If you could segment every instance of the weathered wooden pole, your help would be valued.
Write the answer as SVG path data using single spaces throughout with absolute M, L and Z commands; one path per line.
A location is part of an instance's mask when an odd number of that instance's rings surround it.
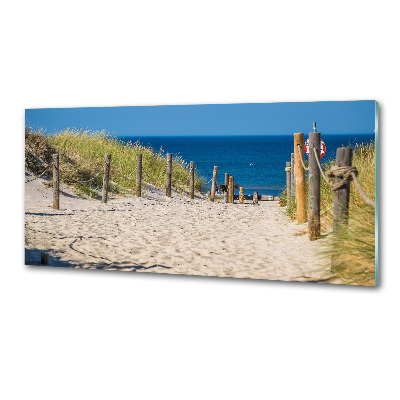
M 258 191 L 254 191 L 253 196 L 253 204 L 258 204 Z
M 287 204 L 288 206 L 292 195 L 291 192 L 291 162 L 286 162 L 286 169 L 285 167 L 286 174 L 286 178 L 287 196 Z
M 138 155 L 137 153 L 137 157 L 136 176 L 136 195 L 137 197 L 141 197 L 141 193 L 142 177 L 142 155 L 140 152 Z
M 296 191 L 297 213 L 297 219 L 299 224 L 305 223 L 307 220 L 306 197 L 306 188 L 305 171 L 300 160 L 300 156 L 304 161 L 304 133 L 294 133 L 294 149 L 295 169 Z
M 167 157 L 166 176 L 166 195 L 167 197 L 171 197 L 172 183 L 171 178 L 172 180 L 172 155 L 171 153 L 167 153 Z
M 233 176 L 229 176 L 229 189 L 228 195 L 229 199 L 229 203 L 234 203 L 234 178 Z
M 227 173 L 225 173 L 225 180 L 224 185 L 225 183 L 225 188 L 224 199 L 225 203 L 228 203 L 229 201 L 229 196 L 228 192 L 229 188 L 229 174 Z
M 45 265 L 49 264 L 49 254 L 44 252 L 41 252 L 41 264 Z
M 194 177 L 195 165 L 194 161 L 192 161 L 190 162 L 189 181 L 189 195 L 190 199 L 194 199 Z
M 337 229 L 338 224 L 347 224 L 348 222 L 349 211 L 350 189 L 350 181 L 348 181 L 344 187 L 335 191 L 334 192 L 334 198 L 333 221 L 333 227 L 334 233 Z M 341 167 L 347 166 L 351 166 L 352 160 L 352 149 L 349 147 L 343 147 L 337 148 L 336 155 L 336 166 Z M 341 181 L 341 177 L 335 177 L 335 184 Z
M 218 168 L 218 166 L 214 166 L 213 172 L 212 183 L 210 199 L 213 203 L 215 199 L 215 194 L 217 182 Z
M 105 156 L 105 162 L 103 179 L 102 198 L 102 203 L 107 203 L 108 197 L 109 179 L 110 175 L 110 171 L 111 155 L 109 155 L 109 154 Z
M 321 147 L 321 132 L 309 132 L 309 186 L 308 209 L 308 220 L 309 240 L 317 240 L 320 236 L 320 212 L 321 194 L 320 196 L 321 188 L 321 175 L 318 163 L 320 161 Z M 318 157 L 318 160 L 315 156 L 314 147 Z
M 245 188 L 241 187 L 239 189 L 239 202 L 240 204 L 244 204 L 244 189 Z
M 295 174 L 295 168 L 294 153 L 291 153 L 291 195 L 294 199 L 296 195 L 296 191 Z
M 59 153 L 55 153 L 54 155 L 53 153 L 53 208 L 55 209 L 59 209 Z

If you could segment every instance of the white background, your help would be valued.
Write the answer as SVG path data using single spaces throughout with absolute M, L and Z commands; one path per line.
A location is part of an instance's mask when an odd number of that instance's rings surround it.
M 1 3 L 0 113 L 2 182 L 1 209 L 1 265 L 0 392 L 2 399 L 87 399 L 399 399 L 399 314 L 398 209 L 396 193 L 390 187 L 398 187 L 397 164 L 400 104 L 399 99 L 398 14 L 389 1 L 223 1 L 125 1 L 74 1 L 62 2 L 46 1 Z M 382 283 L 377 289 L 308 284 L 201 278 L 27 267 L 23 266 L 23 133 L 25 108 L 52 107 L 335 100 L 377 99 L 381 106 L 381 248 Z

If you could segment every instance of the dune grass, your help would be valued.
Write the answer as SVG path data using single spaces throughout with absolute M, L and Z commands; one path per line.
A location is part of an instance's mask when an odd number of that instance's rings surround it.
M 331 268 L 332 276 L 332 281 L 338 281 L 349 284 L 373 286 L 375 282 L 375 209 L 365 202 L 353 183 L 351 183 L 349 211 L 349 223 L 338 228 L 336 233 L 332 234 L 333 222 L 333 204 L 334 194 L 330 185 L 321 178 L 321 232 L 327 236 L 323 252 L 332 262 Z M 352 165 L 358 169 L 358 181 L 369 198 L 375 201 L 375 143 L 359 143 L 353 150 Z M 296 220 L 296 206 L 295 201 L 287 205 L 287 193 L 286 188 L 281 195 L 280 206 L 287 206 L 285 212 L 292 220 Z M 329 160 L 323 164 L 324 171 L 328 170 L 335 160 Z M 306 179 L 307 185 L 307 198 L 308 196 L 308 179 Z
M 339 279 L 345 283 L 351 284 L 371 286 L 375 285 L 375 208 L 365 202 L 353 183 L 352 182 L 350 191 L 349 224 L 339 227 L 335 235 L 330 235 L 328 243 L 325 252 L 332 260 L 332 266 L 331 268 L 333 276 Z M 375 143 L 361 144 L 354 149 L 352 164 L 357 167 L 358 173 L 358 180 L 365 193 L 370 199 L 375 200 Z
M 51 163 L 51 155 L 55 152 L 60 152 L 60 181 L 73 187 L 78 194 L 96 198 L 102 186 L 103 175 L 101 171 L 104 164 L 105 154 L 111 154 L 110 184 L 110 193 L 123 195 L 136 190 L 136 172 L 132 173 L 136 167 L 136 157 L 138 153 L 142 153 L 142 164 L 143 168 L 142 181 L 160 188 L 165 188 L 165 176 L 166 156 L 162 149 L 156 151 L 149 147 L 144 146 L 139 142 L 123 142 L 105 131 L 96 131 L 68 129 L 49 135 L 27 128 L 25 133 L 26 145 L 26 161 L 29 168 L 36 173 L 41 173 L 43 169 L 38 161 L 37 156 L 46 163 Z M 173 160 L 172 187 L 177 191 L 186 192 L 188 188 L 189 165 L 180 157 L 174 156 Z M 195 190 L 199 191 L 203 189 L 204 179 L 195 172 Z M 78 182 L 87 180 L 91 182 Z

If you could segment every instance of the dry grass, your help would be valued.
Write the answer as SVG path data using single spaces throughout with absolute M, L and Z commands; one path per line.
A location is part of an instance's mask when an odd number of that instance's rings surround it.
M 112 193 L 122 195 L 136 190 L 136 172 L 129 176 L 136 167 L 136 154 L 142 153 L 143 170 L 147 173 L 142 173 L 142 180 L 160 188 L 165 188 L 165 175 L 166 157 L 161 148 L 158 152 L 137 142 L 124 143 L 106 132 L 69 129 L 48 136 L 39 131 L 33 131 L 27 128 L 25 133 L 26 145 L 26 160 L 28 168 L 37 174 L 45 168 L 40 167 L 40 162 L 34 161 L 38 155 L 46 163 L 51 164 L 51 155 L 58 151 L 60 155 L 60 181 L 73 187 L 78 194 L 98 197 L 98 192 L 102 185 L 102 173 L 96 176 L 104 164 L 104 158 L 106 154 L 111 154 L 110 189 Z M 172 185 L 174 189 L 185 193 L 188 188 L 189 165 L 179 157 L 173 157 L 173 164 Z M 195 189 L 199 191 L 203 188 L 204 179 L 195 174 Z M 80 182 L 90 180 L 90 182 Z
M 349 215 L 349 223 L 339 228 L 335 235 L 330 235 L 329 241 L 325 253 L 331 257 L 333 261 L 332 266 L 332 272 L 334 276 L 343 282 L 350 284 L 371 286 L 375 285 L 375 209 L 373 206 L 366 204 L 353 183 L 351 185 Z M 357 167 L 358 173 L 358 180 L 366 195 L 375 201 L 375 143 L 359 144 L 354 150 L 352 164 Z

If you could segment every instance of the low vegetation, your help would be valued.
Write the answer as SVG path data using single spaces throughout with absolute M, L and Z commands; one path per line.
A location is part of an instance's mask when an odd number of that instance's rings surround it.
M 128 194 L 136 189 L 136 173 L 132 173 L 136 167 L 136 155 L 142 152 L 142 162 L 143 168 L 142 181 L 160 188 L 165 188 L 165 176 L 166 156 L 162 149 L 156 151 L 149 147 L 144 146 L 139 142 L 124 142 L 104 131 L 95 131 L 68 129 L 47 136 L 43 132 L 25 128 L 25 157 L 27 169 L 36 174 L 41 174 L 52 161 L 52 154 L 59 151 L 60 157 L 60 181 L 73 187 L 77 194 L 97 198 L 102 185 L 104 160 L 106 154 L 111 154 L 110 189 L 111 193 L 122 195 Z M 189 165 L 179 157 L 173 157 L 172 187 L 180 192 L 184 192 L 188 190 Z M 203 189 L 204 179 L 195 173 L 195 190 L 199 191 Z M 51 171 L 47 174 L 51 175 Z
M 332 280 L 350 284 L 373 286 L 375 283 L 375 208 L 365 202 L 353 183 L 351 183 L 349 214 L 349 223 L 340 227 L 335 234 L 332 234 L 333 220 L 333 199 L 334 195 L 331 186 L 321 178 L 321 232 L 328 235 L 323 253 L 332 261 Z M 361 143 L 354 148 L 353 153 L 352 164 L 358 169 L 358 181 L 368 197 L 375 201 L 375 142 L 370 143 Z M 292 219 L 296 219 L 296 209 L 295 198 L 288 205 L 286 188 L 281 196 L 280 205 L 287 206 L 285 213 Z M 328 170 L 335 161 L 330 160 L 322 166 L 324 170 Z M 307 194 L 308 192 L 308 181 L 307 183 Z

